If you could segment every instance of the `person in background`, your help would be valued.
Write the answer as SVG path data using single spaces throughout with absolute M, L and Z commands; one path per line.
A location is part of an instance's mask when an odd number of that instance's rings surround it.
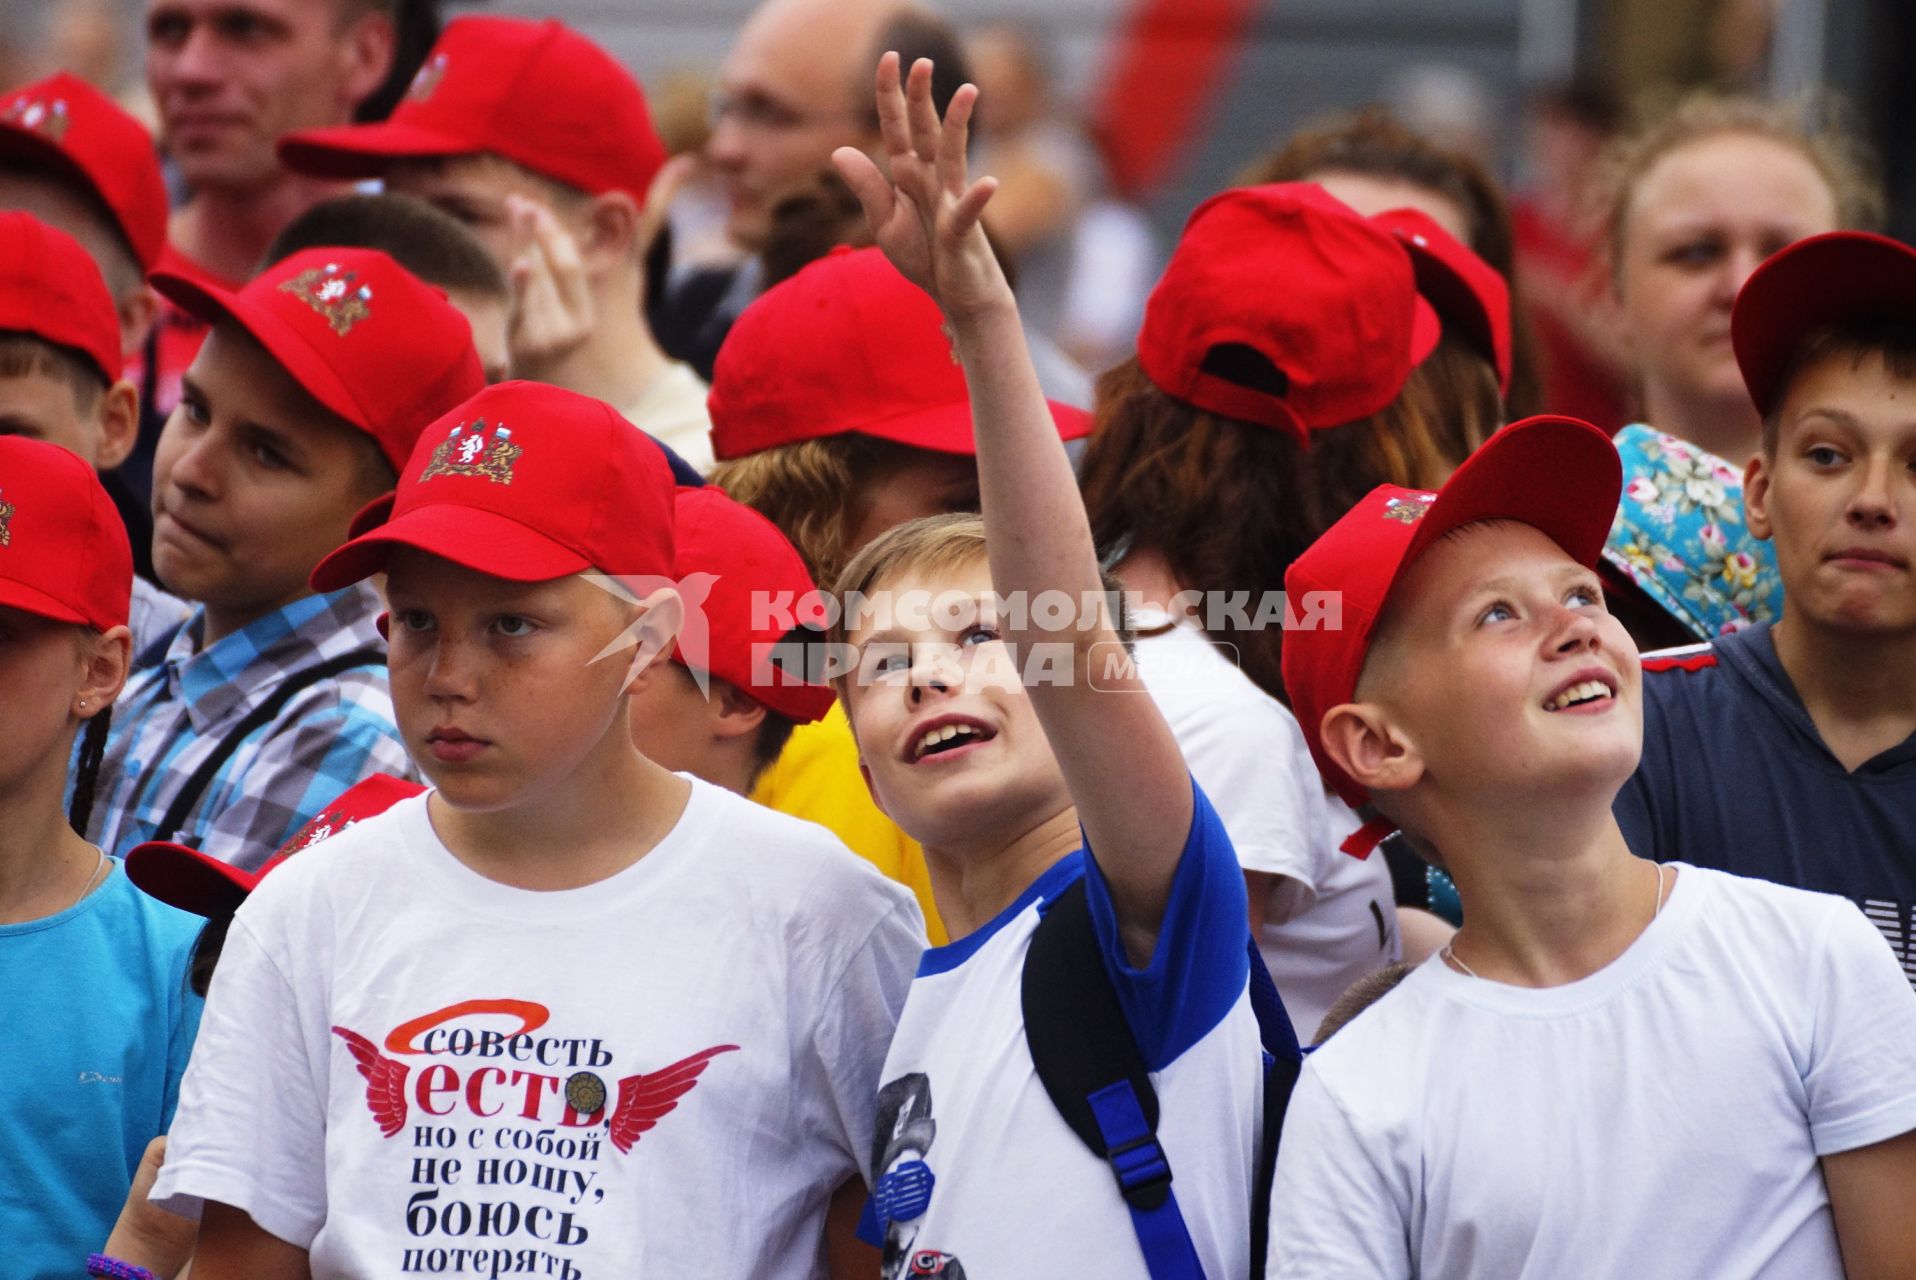
M 1705 95 L 1690 98 L 1612 142 L 1601 157 L 1593 188 L 1605 306 L 1630 363 L 1641 421 L 1743 468 L 1758 448 L 1762 424 L 1739 372 L 1730 339 L 1732 305 L 1745 282 L 1760 263 L 1793 241 L 1840 228 L 1871 228 L 1883 219 L 1883 198 L 1858 143 L 1834 127 L 1808 128 L 1794 106 Z

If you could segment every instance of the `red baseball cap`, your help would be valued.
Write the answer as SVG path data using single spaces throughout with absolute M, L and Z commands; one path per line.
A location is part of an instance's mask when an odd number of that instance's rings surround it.
M 900 274 L 877 248 L 839 248 L 767 291 L 743 310 L 718 353 L 708 402 L 715 456 L 725 461 L 801 441 L 843 434 L 860 434 L 937 452 L 976 456 L 965 376 L 937 303 Z M 1050 406 L 1062 439 L 1075 439 L 1090 432 L 1090 416 L 1082 411 L 1055 403 Z
M 146 128 L 99 90 L 74 75 L 63 72 L 11 92 L 0 107 L 0 155 L 45 162 L 83 183 L 106 207 L 143 273 L 153 271 L 166 245 L 169 199 L 154 143 Z
M 835 698 L 830 687 L 805 683 L 772 662 L 773 648 L 786 639 L 792 628 L 753 623 L 771 611 L 755 608 L 755 598 L 766 603 L 784 598 L 793 617 L 806 613 L 817 589 L 798 552 L 772 522 L 713 486 L 679 488 L 676 495 L 676 572 L 682 583 L 696 575 L 711 575 L 709 589 L 696 608 L 687 608 L 688 622 L 672 658 L 691 669 L 708 671 L 782 715 L 803 724 L 823 718 Z
M 383 774 L 374 774 L 351 787 L 291 836 L 257 871 L 247 871 L 182 844 L 156 841 L 137 844 L 124 858 L 127 877 L 147 895 L 182 910 L 208 917 L 231 915 L 262 879 L 290 857 L 308 849 L 347 828 L 425 790 L 421 784 Z
M 1525 419 L 1501 429 L 1463 463 L 1437 493 L 1380 484 L 1314 542 L 1287 570 L 1284 586 L 1288 599 L 1304 602 L 1308 593 L 1330 592 L 1342 601 L 1338 626 L 1294 629 L 1283 640 L 1282 665 L 1285 688 L 1314 760 L 1337 794 L 1354 808 L 1368 800 L 1366 790 L 1335 765 L 1323 749 L 1321 734 L 1325 715 L 1336 706 L 1352 701 L 1376 626 L 1396 582 L 1415 559 L 1447 532 L 1483 520 L 1509 520 L 1531 525 L 1552 538 L 1578 563 L 1597 566 L 1618 505 L 1622 487 L 1621 462 L 1607 434 L 1576 419 L 1544 416 Z
M 1137 357 L 1146 376 L 1165 393 L 1209 412 L 1290 431 L 1299 436 L 1361 419 L 1384 409 L 1398 396 L 1412 369 L 1434 349 L 1442 331 L 1434 313 L 1418 294 L 1411 258 L 1398 239 L 1313 184 L 1293 183 L 1233 189 L 1212 197 L 1193 211 L 1163 275 L 1147 300 Z M 1249 350 L 1253 366 L 1267 362 L 1275 373 L 1267 387 L 1253 385 L 1230 352 Z
M 659 446 L 606 403 L 546 384 L 511 380 L 487 387 L 427 428 L 403 469 L 396 492 L 362 509 L 352 526 L 354 538 L 321 561 L 310 577 L 316 591 L 333 591 L 384 570 L 392 546 L 412 546 L 482 573 L 513 581 L 544 581 L 594 569 L 610 575 L 671 577 L 674 570 L 674 486 L 671 470 Z
M 396 470 L 404 466 L 423 427 L 485 387 L 485 377 L 468 322 L 441 291 L 417 279 L 382 251 L 360 248 L 314 248 L 291 254 L 234 292 L 180 273 L 160 270 L 151 277 L 154 288 L 185 311 L 210 324 L 229 318 L 243 327 L 316 401 L 373 437 Z
M 1421 210 L 1406 208 L 1376 214 L 1371 220 L 1397 236 L 1411 255 L 1418 292 L 1432 306 L 1443 324 L 1460 326 L 1495 368 L 1500 390 L 1507 395 L 1511 373 L 1511 310 L 1508 284 L 1498 271 Z
M 621 190 L 642 201 L 666 156 L 640 85 L 626 69 L 598 45 L 552 18 L 537 22 L 506 17 L 466 16 L 449 22 L 389 120 L 379 123 L 303 131 L 281 138 L 277 152 L 288 168 L 326 178 L 377 177 L 391 160 L 493 153 L 550 179 L 592 194 Z
M 1752 273 L 1735 300 L 1731 320 L 1732 345 L 1750 395 L 1760 413 L 1768 416 L 1784 393 L 1783 378 L 1804 337 L 1819 328 L 1842 321 L 1890 321 L 1916 323 L 1916 250 L 1892 239 L 1867 232 L 1839 231 L 1805 238 L 1773 254 Z
M 119 380 L 124 363 L 117 308 L 94 258 L 71 236 L 22 211 L 0 212 L 0 330 L 23 333 L 82 353 L 109 385 Z
M 122 519 L 91 465 L 61 446 L 17 436 L 0 436 L 0 604 L 61 622 L 80 624 L 102 631 L 128 623 L 133 576 L 132 550 Z

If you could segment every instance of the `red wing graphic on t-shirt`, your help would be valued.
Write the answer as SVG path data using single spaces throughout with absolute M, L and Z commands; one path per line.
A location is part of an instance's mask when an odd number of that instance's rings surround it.
M 399 1061 L 381 1055 L 371 1042 L 357 1033 L 340 1026 L 331 1029 L 344 1040 L 357 1065 L 358 1070 L 368 1083 L 367 1104 L 384 1136 L 390 1138 L 399 1133 L 404 1124 L 407 1112 L 405 1089 L 409 1068 Z
M 720 1045 L 700 1052 L 653 1072 L 634 1075 L 620 1080 L 618 1102 L 609 1123 L 609 1140 L 622 1152 L 629 1151 L 641 1137 L 676 1107 L 678 1100 L 691 1090 L 710 1061 L 719 1054 L 739 1049 L 738 1045 Z

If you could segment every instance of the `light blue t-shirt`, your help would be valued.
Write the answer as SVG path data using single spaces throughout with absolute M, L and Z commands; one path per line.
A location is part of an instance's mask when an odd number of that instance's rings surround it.
M 87 1254 L 102 1248 L 125 1200 L 144 1148 L 169 1125 L 202 1005 L 186 986 L 185 968 L 202 920 L 159 903 L 133 887 L 116 859 L 102 885 L 74 907 L 41 920 L 0 926 L 0 1238 L 7 1252 L 3 1273 L 19 1280 L 66 1280 L 83 1272 Z

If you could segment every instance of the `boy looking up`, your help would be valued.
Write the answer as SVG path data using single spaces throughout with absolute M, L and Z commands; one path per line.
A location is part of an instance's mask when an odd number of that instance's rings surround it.
M 1770 258 L 1746 283 L 1732 310 L 1732 337 L 1746 384 L 1763 417 L 1762 444 L 1746 470 L 1745 505 L 1750 532 L 1773 542 L 1785 593 L 1781 619 L 1645 660 L 1645 749 L 1641 766 L 1618 797 L 1617 816 L 1633 850 L 1848 897 L 1878 926 L 1916 984 L 1916 674 L 1916 251 L 1874 234 L 1841 232 L 1803 240 Z
M 644 320 L 645 258 L 655 230 L 647 199 L 666 157 L 639 82 L 605 50 L 557 21 L 466 15 L 447 24 L 404 99 L 386 122 L 291 134 L 279 144 L 282 161 L 297 170 L 332 178 L 382 178 L 387 190 L 427 200 L 460 221 L 485 245 L 512 280 L 513 377 L 535 379 L 609 401 L 690 464 L 679 478 L 689 484 L 712 460 L 704 384 L 690 368 L 665 357 Z
M 40 439 L 68 449 L 102 472 L 120 465 L 134 448 L 139 422 L 139 396 L 133 384 L 120 375 L 120 332 L 112 299 L 96 266 L 78 240 L 23 212 L 0 213 L 0 434 Z M 178 626 L 188 611 L 183 603 L 136 575 L 129 618 L 136 656 Z
M 90 837 L 117 853 L 149 839 L 180 840 L 249 869 L 346 787 L 373 772 L 408 774 L 411 768 L 393 725 L 375 591 L 363 584 L 315 595 L 306 580 L 320 559 L 345 541 L 353 515 L 386 491 L 424 424 L 480 389 L 484 380 L 465 319 L 438 293 L 374 250 L 320 249 L 294 254 L 232 294 L 163 272 L 153 278 L 163 294 L 213 327 L 185 377 L 185 394 L 162 434 L 156 464 L 154 562 L 164 584 L 199 606 L 151 668 L 130 681 L 108 745 Z
M 1025 345 L 1016 305 L 979 222 L 996 183 L 967 181 L 964 153 L 975 88 L 960 88 L 941 124 L 931 101 L 932 63 L 918 60 L 904 89 L 895 52 L 880 60 L 876 94 L 892 181 L 862 152 L 842 148 L 835 157 L 888 258 L 942 307 L 970 393 L 983 515 L 920 518 L 879 536 L 851 560 L 839 582 L 840 599 L 870 602 L 840 624 L 858 665 L 839 685 L 874 796 L 889 815 L 957 873 L 937 883 L 938 906 L 954 941 L 925 954 L 887 1059 L 871 1166 L 887 1275 L 1148 1275 L 1146 1233 L 1167 1235 L 1181 1275 L 1244 1276 L 1264 1073 L 1251 1001 L 1245 882 L 1219 820 L 1188 774 L 1172 733 L 1133 671 L 1095 682 L 1094 656 L 1119 644 L 1073 473 Z M 1110 1165 L 1077 1137 L 1040 1083 L 1021 1004 L 1021 978 L 1042 914 L 1082 895 L 1099 971 L 1110 987 L 1162 1107 L 1155 1142 L 1125 1143 L 1103 1128 Z M 1124 1153 L 1144 1150 L 1175 1179 L 1171 1195 L 1136 1209 L 1112 1178 L 1142 1196 Z M 1048 632 L 1022 604 L 1042 596 L 1090 602 L 1094 612 Z M 1033 656 L 1055 663 L 1026 690 L 1012 656 L 1030 673 Z
M 295 859 L 263 881 L 234 917 L 154 1198 L 172 1210 L 202 1214 L 197 1280 L 359 1277 L 424 1269 L 613 1276 L 816 1276 L 825 1205 L 871 1143 L 870 1099 L 923 932 L 910 898 L 817 829 L 651 763 L 633 747 L 626 694 L 629 677 L 672 647 L 683 604 L 666 582 L 673 569 L 673 484 L 661 453 L 607 405 L 550 387 L 511 381 L 487 390 L 429 428 L 407 465 L 390 509 L 315 571 L 322 590 L 385 570 L 391 611 L 393 698 L 403 736 L 435 789 L 329 838 L 324 857 Z M 595 570 L 637 587 L 635 604 L 581 575 Z
M 1285 682 L 1319 767 L 1348 804 L 1369 806 L 1455 879 L 1466 921 L 1452 941 L 1308 1059 L 1287 1116 L 1273 1197 L 1270 1275 L 1301 1280 L 1664 1275 L 1889 1278 L 1916 1270 L 1916 1231 L 1904 1207 L 1916 1167 L 1916 1002 L 1876 935 L 1848 902 L 1684 864 L 1659 865 L 1630 853 L 1610 808 L 1641 752 L 1640 670 L 1628 633 L 1605 609 L 1595 570 L 1621 491 L 1621 465 L 1606 435 L 1584 423 L 1543 417 L 1493 435 L 1435 494 L 1380 485 L 1301 556 L 1286 577 L 1287 593 L 1338 592 L 1342 625 L 1293 632 L 1284 645 Z

